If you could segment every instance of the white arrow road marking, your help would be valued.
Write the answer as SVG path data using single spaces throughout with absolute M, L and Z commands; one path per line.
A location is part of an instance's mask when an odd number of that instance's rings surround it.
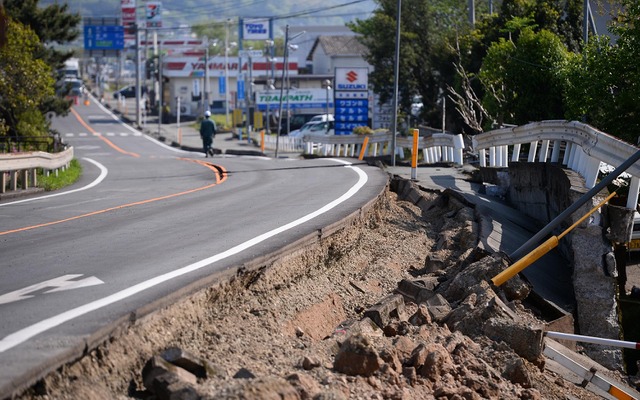
M 72 280 L 73 279 L 82 276 L 82 274 L 70 274 L 49 280 L 20 289 L 0 296 L 0 304 L 5 304 L 30 298 L 34 297 L 33 293 L 40 291 L 47 288 L 54 288 L 43 293 L 50 293 L 57 292 L 102 284 L 105 283 L 96 277 L 90 277 L 76 281 Z

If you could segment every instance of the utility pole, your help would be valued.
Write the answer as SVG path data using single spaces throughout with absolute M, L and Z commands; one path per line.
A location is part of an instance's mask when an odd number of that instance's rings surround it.
M 228 98 L 229 90 L 228 85 L 229 87 L 228 76 L 228 61 L 229 39 L 229 19 L 226 20 L 225 41 L 225 60 L 224 64 L 225 84 L 225 110 L 226 126 L 229 126 L 229 102 Z
M 163 75 L 162 67 L 162 63 L 161 44 L 158 48 L 158 56 L 157 60 L 158 64 L 158 75 L 157 79 L 158 83 L 158 137 L 162 136 L 161 127 L 163 116 L 163 96 L 162 73 Z
M 285 80 L 285 69 L 288 62 L 288 52 L 287 50 L 289 42 L 289 26 L 287 23 L 285 31 L 284 54 L 284 66 L 282 73 L 280 93 L 279 106 L 279 111 L 277 132 L 276 141 L 275 158 L 277 159 L 278 155 L 279 139 L 281 127 L 282 117 L 282 105 L 284 92 Z
M 395 53 L 394 78 L 393 112 L 392 129 L 392 166 L 396 166 L 396 138 L 397 134 L 398 92 L 399 70 L 400 42 L 401 14 L 401 0 L 397 0 L 397 13 Z
M 140 105 L 141 97 L 140 74 L 141 59 L 139 46 L 140 38 L 139 31 L 137 22 L 134 24 L 135 38 L 135 42 L 136 72 L 135 76 L 136 96 L 136 124 L 139 128 L 141 125 L 141 109 Z
M 204 94 L 203 99 L 204 97 L 203 113 L 210 109 L 209 92 L 209 70 L 208 66 L 209 60 L 209 41 L 207 36 L 204 36 L 205 47 L 204 66 Z

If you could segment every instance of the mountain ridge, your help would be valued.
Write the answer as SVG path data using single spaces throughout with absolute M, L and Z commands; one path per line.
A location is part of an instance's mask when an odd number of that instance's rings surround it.
M 377 6 L 375 0 L 359 0 L 347 2 L 336 0 L 308 0 L 303 3 L 292 0 L 242 0 L 238 1 L 220 0 L 212 2 L 208 0 L 166 0 L 161 2 L 162 8 L 163 28 L 176 28 L 213 23 L 220 23 L 228 19 L 232 19 L 232 28 L 237 28 L 238 18 L 274 18 L 274 31 L 277 35 L 283 30 L 285 25 L 295 26 L 318 25 L 343 25 L 356 19 L 367 19 Z M 70 11 L 79 13 L 83 17 L 101 17 L 112 18 L 120 16 L 121 0 L 66 0 Z M 42 7 L 57 3 L 61 4 L 59 0 L 40 0 L 39 4 Z M 139 15 L 144 12 L 143 7 L 144 2 L 137 0 Z M 256 14 L 256 10 L 260 10 L 260 14 Z

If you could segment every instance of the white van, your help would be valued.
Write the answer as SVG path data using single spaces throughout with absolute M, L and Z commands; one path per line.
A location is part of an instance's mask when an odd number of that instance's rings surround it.
M 64 71 L 64 77 L 67 78 L 79 79 L 80 78 L 80 74 L 79 59 L 75 58 L 71 58 L 67 60 L 66 59 L 63 73 Z

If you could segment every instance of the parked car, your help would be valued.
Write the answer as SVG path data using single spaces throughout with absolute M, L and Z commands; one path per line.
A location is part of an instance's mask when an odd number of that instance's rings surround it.
M 334 117 L 333 114 L 319 114 L 321 115 L 317 115 L 311 118 L 309 122 L 324 121 L 334 121 Z
M 290 120 L 289 125 L 290 132 L 301 128 L 305 124 L 318 115 L 317 113 L 301 113 L 292 115 Z
M 113 95 L 113 99 L 117 99 L 121 97 L 126 98 L 135 98 L 136 96 L 136 86 L 134 85 L 129 85 L 114 92 Z M 142 85 L 141 89 L 142 95 L 146 94 L 146 87 Z
M 300 129 L 289 132 L 289 137 L 299 137 L 301 138 L 308 135 L 315 136 L 320 136 L 335 135 L 334 121 L 312 121 L 314 122 L 309 122 L 302 126 Z

